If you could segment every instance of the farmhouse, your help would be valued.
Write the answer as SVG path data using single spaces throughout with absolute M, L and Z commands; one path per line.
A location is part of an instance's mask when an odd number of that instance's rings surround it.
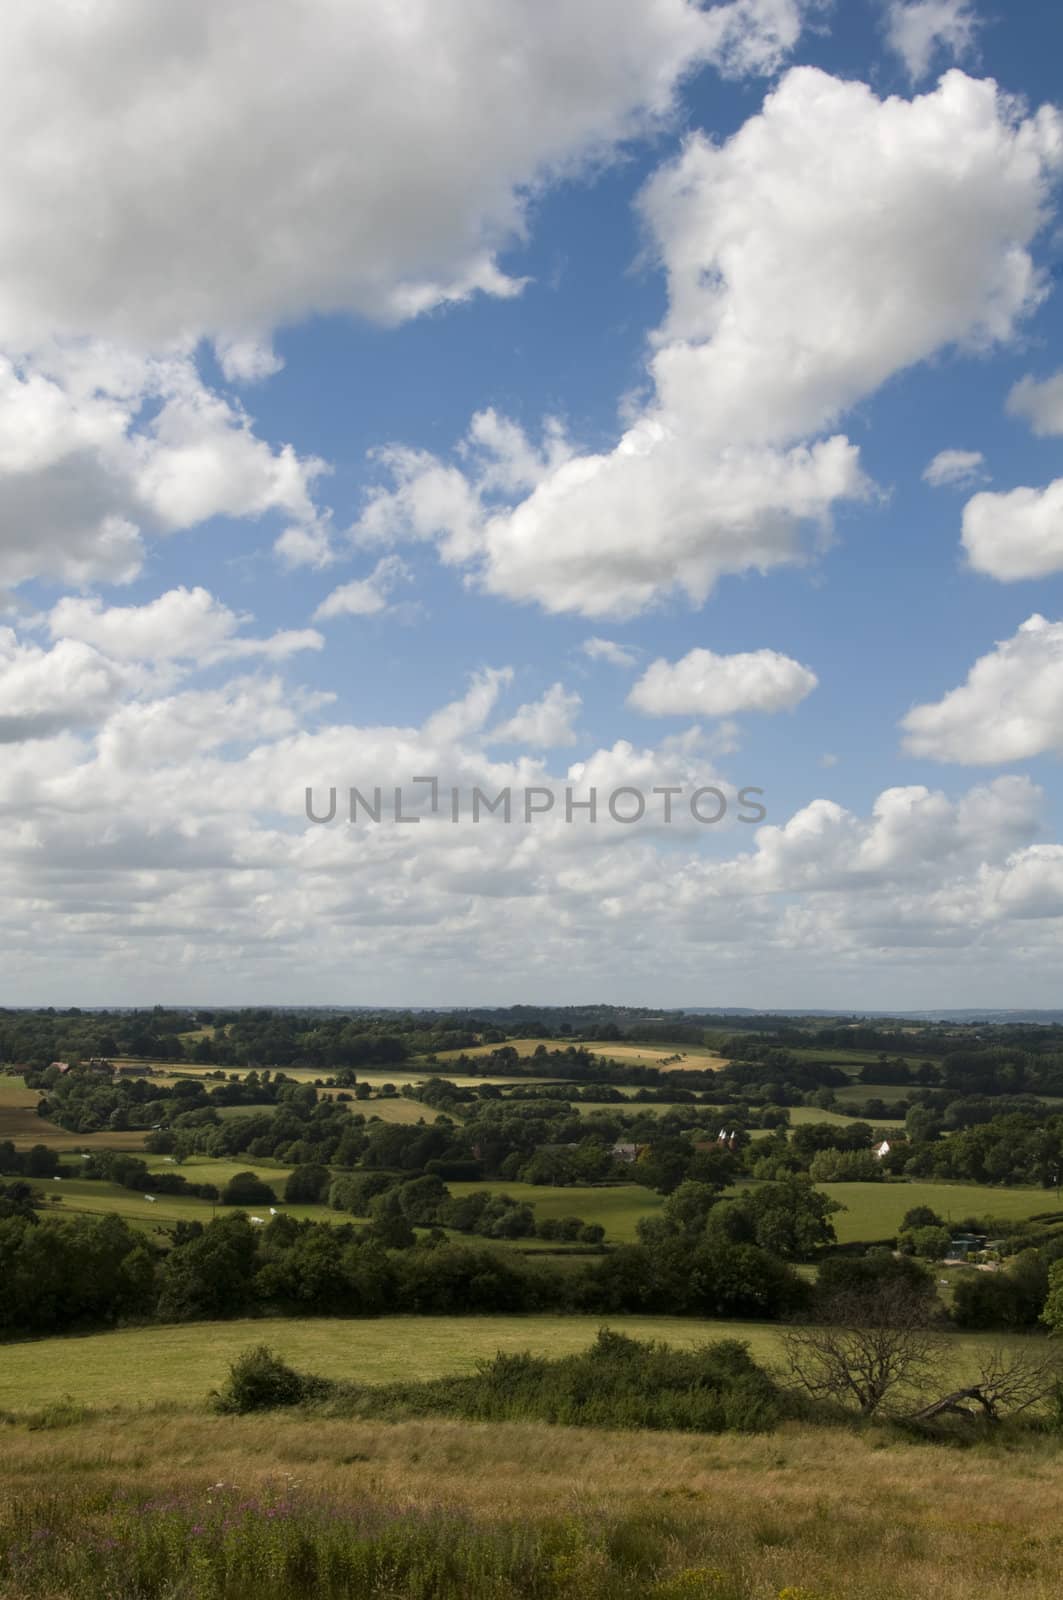
M 872 1147 L 872 1153 L 876 1158 L 881 1160 L 890 1153 L 891 1145 L 888 1140 L 883 1140 Z
M 615 1159 L 629 1163 L 634 1163 L 648 1147 L 645 1143 L 619 1142 L 612 1147 L 612 1154 Z

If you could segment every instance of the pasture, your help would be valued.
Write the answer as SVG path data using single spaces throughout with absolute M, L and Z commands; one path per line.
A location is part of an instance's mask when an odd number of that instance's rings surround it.
M 41 1339 L 4 1345 L 0 1374 L 0 1411 L 30 1411 L 70 1398 L 86 1406 L 127 1408 L 164 1403 L 201 1409 L 209 1390 L 224 1381 L 229 1363 L 250 1344 L 267 1343 L 296 1368 L 337 1379 L 372 1383 L 469 1373 L 500 1350 L 557 1357 L 590 1346 L 604 1321 L 617 1331 L 687 1347 L 726 1337 L 747 1341 L 756 1359 L 769 1365 L 779 1360 L 781 1329 L 776 1324 L 650 1316 L 470 1315 L 427 1317 L 389 1316 L 374 1319 L 274 1318 L 149 1327 L 70 1337 Z M 989 1335 L 957 1335 L 949 1338 L 960 1371 L 974 1370 L 979 1354 L 1001 1341 Z
M 824 1110 L 814 1107 L 800 1106 L 789 1108 L 790 1123 L 791 1127 L 823 1123 L 839 1126 L 851 1126 L 854 1120 L 854 1114 Z M 905 1127 L 904 1119 L 872 1118 L 868 1120 L 875 1129 L 900 1130 Z M 841 1100 L 844 1091 L 838 1095 Z
M 894 1237 L 907 1210 L 919 1205 L 931 1206 L 946 1223 L 956 1223 L 969 1216 L 1015 1221 L 1047 1214 L 1063 1215 L 1063 1203 L 1052 1190 L 1028 1188 L 1001 1188 L 927 1181 L 819 1184 L 820 1190 L 847 1208 L 832 1218 L 840 1243 L 871 1242 Z
M 447 1186 L 456 1198 L 482 1189 L 507 1194 L 512 1198 L 531 1205 L 538 1219 L 578 1216 L 585 1222 L 598 1222 L 605 1228 L 607 1243 L 632 1242 L 636 1236 L 636 1225 L 640 1217 L 653 1213 L 664 1205 L 665 1197 L 634 1183 L 611 1186 L 577 1185 L 566 1187 L 529 1184 L 493 1179 L 480 1182 L 452 1182 Z

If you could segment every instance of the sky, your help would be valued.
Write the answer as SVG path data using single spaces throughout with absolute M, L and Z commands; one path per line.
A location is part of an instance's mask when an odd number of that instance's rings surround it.
M 405 0 L 9 0 L 0 94 L 0 1005 L 494 1005 L 547 1002 L 858 1010 L 1057 1006 L 1063 950 L 1063 113 L 1063 8 L 1035 0 Z

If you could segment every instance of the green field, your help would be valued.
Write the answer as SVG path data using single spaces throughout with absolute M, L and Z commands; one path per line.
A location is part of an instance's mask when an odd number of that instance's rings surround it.
M 854 1105 L 859 1106 L 870 1099 L 877 1098 L 887 1103 L 908 1099 L 911 1086 L 873 1083 L 856 1083 L 833 1090 L 837 1101 L 842 1106 Z
M 842 1067 L 852 1066 L 858 1069 L 866 1065 L 876 1065 L 880 1063 L 880 1053 L 876 1051 L 867 1051 L 839 1047 L 787 1046 L 788 1051 L 800 1061 L 819 1061 Z M 932 1056 L 888 1053 L 887 1058 L 890 1062 L 904 1061 L 911 1067 L 919 1068 L 925 1060 L 935 1061 L 939 1058 Z
M 585 1222 L 599 1222 L 605 1227 L 607 1242 L 632 1242 L 636 1236 L 636 1225 L 640 1217 L 653 1213 L 665 1204 L 665 1197 L 637 1184 L 626 1184 L 603 1187 L 589 1185 L 565 1187 L 541 1186 L 496 1179 L 470 1183 L 453 1182 L 447 1186 L 455 1197 L 485 1189 L 507 1194 L 513 1199 L 529 1203 L 539 1219 L 578 1216 Z
M 27 1411 L 69 1396 L 89 1406 L 130 1408 L 162 1402 L 201 1407 L 209 1390 L 223 1382 L 229 1362 L 250 1344 L 267 1343 L 298 1368 L 333 1378 L 375 1383 L 399 1379 L 422 1379 L 474 1371 L 477 1362 L 501 1350 L 559 1356 L 589 1346 L 605 1319 L 592 1317 L 485 1315 L 364 1319 L 264 1319 L 144 1328 L 75 1337 L 43 1339 L 4 1345 L 0 1374 L 0 1411 Z M 769 1364 L 778 1358 L 780 1331 L 778 1325 L 666 1317 L 615 1316 L 607 1319 L 610 1328 L 687 1347 L 723 1337 L 747 1340 L 756 1358 Z M 993 1336 L 967 1335 L 955 1337 L 955 1346 L 972 1362 L 980 1351 L 1001 1341 Z
M 794 1127 L 811 1124 L 824 1123 L 835 1125 L 850 1126 L 854 1119 L 852 1115 L 805 1106 L 789 1108 L 790 1124 Z M 875 1128 L 902 1130 L 905 1126 L 903 1119 L 875 1118 L 869 1120 Z M 844 1099 L 846 1091 L 839 1091 L 839 1099 Z
M 1063 1203 L 1052 1190 L 1025 1188 L 991 1188 L 983 1186 L 918 1181 L 902 1183 L 839 1183 L 819 1186 L 822 1192 L 842 1203 L 847 1209 L 832 1218 L 840 1243 L 883 1240 L 895 1236 L 905 1212 L 918 1205 L 930 1206 L 947 1222 L 957 1222 L 968 1216 L 987 1217 L 1009 1221 L 1024 1220 L 1037 1215 L 1063 1213 Z

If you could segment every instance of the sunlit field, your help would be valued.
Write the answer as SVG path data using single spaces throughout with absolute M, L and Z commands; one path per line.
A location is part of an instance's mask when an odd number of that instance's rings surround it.
M 642 1339 L 657 1339 L 685 1348 L 721 1338 L 747 1341 L 756 1360 L 769 1366 L 780 1360 L 781 1329 L 776 1324 L 642 1316 L 486 1315 L 428 1317 L 388 1316 L 374 1319 L 266 1318 L 139 1328 L 74 1337 L 49 1338 L 4 1345 L 0 1373 L 0 1411 L 26 1412 L 66 1398 L 95 1407 L 131 1407 L 162 1402 L 201 1408 L 209 1389 L 222 1383 L 232 1359 L 251 1344 L 267 1343 L 296 1368 L 337 1379 L 373 1383 L 470 1373 L 500 1350 L 556 1357 L 589 1347 L 602 1324 Z M 974 1369 L 981 1352 L 1002 1342 L 998 1335 L 956 1335 L 950 1340 L 961 1376 Z M 1028 1341 L 1012 1338 L 1004 1342 L 1022 1345 Z

